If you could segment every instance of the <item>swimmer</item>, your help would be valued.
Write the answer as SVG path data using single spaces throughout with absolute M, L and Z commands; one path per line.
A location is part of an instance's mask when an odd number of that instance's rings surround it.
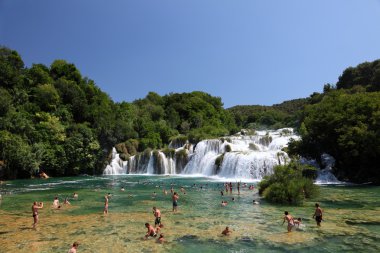
M 302 224 L 302 218 L 296 218 L 298 219 L 294 220 L 295 227 L 296 226 L 298 227 L 296 228 L 298 231 L 302 231 L 305 230 L 305 226 L 306 225 Z
M 155 207 L 153 207 L 153 213 L 155 217 L 155 226 L 156 228 L 158 224 L 160 227 L 161 223 L 161 213 L 159 209 Z
M 155 190 L 152 195 L 152 199 L 155 199 L 157 194 L 156 194 Z
M 34 220 L 33 227 L 35 229 L 37 225 L 39 219 L 38 214 L 38 209 L 44 208 L 43 207 L 43 202 L 40 202 L 38 205 L 37 202 L 34 202 L 32 206 L 32 212 Z
M 71 248 L 68 252 L 69 253 L 76 253 L 77 251 L 77 247 L 78 249 L 79 243 L 78 242 L 74 242 Z
M 68 202 L 68 197 L 66 197 L 63 204 L 66 205 L 71 205 L 69 201 Z
M 287 212 L 289 211 L 285 211 L 284 214 L 285 214 L 284 219 L 282 224 L 284 224 L 286 220 L 288 223 L 287 229 L 289 233 L 290 231 L 291 233 L 292 228 L 295 226 L 293 217 Z
M 53 203 L 52 207 L 55 208 L 59 208 L 60 207 L 59 202 L 59 201 L 58 197 L 55 197 Z
M 222 231 L 221 235 L 222 234 L 226 236 L 231 234 L 232 233 L 231 229 L 230 231 L 228 226 Z
M 173 208 L 173 212 L 176 212 L 178 207 L 178 202 L 179 196 L 175 191 L 173 195 L 172 194 Z
M 319 205 L 320 204 L 316 203 L 315 206 L 316 207 L 315 212 L 313 216 L 313 219 L 314 217 L 317 223 L 317 226 L 321 226 L 322 216 L 322 210 Z
M 109 200 L 108 195 L 105 195 L 105 201 L 104 208 L 104 212 L 103 212 L 105 215 L 108 214 Z
M 149 230 L 146 232 L 145 239 L 148 239 L 149 236 L 155 237 L 157 236 L 157 232 L 161 229 L 158 227 L 156 231 L 153 226 L 148 223 L 145 223 L 145 227 Z
M 165 239 L 164 238 L 164 234 L 160 234 L 159 238 L 157 239 L 157 243 L 162 243 L 160 244 L 164 243 Z
M 74 199 L 78 199 L 78 194 L 75 192 L 74 191 L 73 197 Z
M 125 189 L 124 186 L 123 188 L 122 186 L 121 191 L 123 191 L 124 193 Z
M 221 206 L 224 206 L 222 207 L 227 206 L 227 201 L 222 201 L 221 204 Z
M 223 190 L 219 192 L 221 193 L 221 196 L 224 196 L 224 194 Z
M 253 204 L 257 204 L 256 205 L 260 204 L 260 202 L 256 200 L 253 200 Z

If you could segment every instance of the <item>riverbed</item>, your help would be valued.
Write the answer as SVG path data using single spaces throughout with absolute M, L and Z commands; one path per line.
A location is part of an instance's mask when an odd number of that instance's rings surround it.
M 0 238 L 1 252 L 66 252 L 74 241 L 80 242 L 78 252 L 261 252 L 380 252 L 380 187 L 351 185 L 341 185 L 321 186 L 319 198 L 307 201 L 300 207 L 271 204 L 260 198 L 256 188 L 250 190 L 242 184 L 239 195 L 234 181 L 233 193 L 225 193 L 221 196 L 224 181 L 200 177 L 158 176 L 127 175 L 119 176 L 60 178 L 6 181 L 0 185 L 2 197 L 0 204 Z M 154 224 L 153 205 L 161 210 L 163 227 L 160 232 L 164 235 L 166 241 L 162 244 L 156 243 L 156 238 L 143 239 L 146 232 L 145 222 Z M 294 229 L 292 233 L 287 233 L 286 224 L 282 225 L 284 211 L 289 211 L 295 218 L 302 217 L 302 230 Z M 36 230 L 32 229 L 33 220 L 31 208 L 33 201 L 44 202 L 44 208 L 39 211 L 40 220 Z M 315 202 L 319 202 L 324 212 L 322 226 L 318 227 L 312 218 Z M 171 188 L 180 194 L 178 212 L 172 213 Z M 50 208 L 56 195 L 62 203 L 67 196 L 72 205 L 64 205 L 59 209 Z M 108 216 L 103 214 L 104 195 L 111 193 Z M 222 236 L 221 232 L 228 225 L 233 233 L 228 236 Z M 221 200 L 228 201 L 228 206 L 221 206 Z M 78 195 L 78 200 L 72 197 L 75 191 Z M 247 185 L 258 185 L 254 181 Z M 260 204 L 252 204 L 254 199 Z M 180 191 L 180 187 L 184 188 L 185 193 Z M 164 194 L 165 189 L 169 194 Z

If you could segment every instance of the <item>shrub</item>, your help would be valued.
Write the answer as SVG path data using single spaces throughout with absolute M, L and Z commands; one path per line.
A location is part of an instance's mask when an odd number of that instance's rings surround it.
M 305 198 L 309 198 L 317 196 L 319 192 L 319 190 L 317 186 L 313 184 L 312 176 L 311 178 L 310 173 L 310 166 L 306 165 L 301 165 L 298 161 L 293 161 L 287 165 L 279 165 L 274 168 L 274 174 L 266 177 L 260 182 L 259 187 L 259 194 L 264 196 L 268 201 L 278 203 L 301 204 Z
M 164 148 L 162 151 L 165 155 L 167 158 L 174 158 L 175 153 L 175 149 L 169 148 Z

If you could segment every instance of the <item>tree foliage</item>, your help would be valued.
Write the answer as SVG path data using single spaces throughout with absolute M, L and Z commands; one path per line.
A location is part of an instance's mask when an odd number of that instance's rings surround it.
M 220 98 L 201 92 L 161 95 L 150 91 L 145 98 L 129 103 L 116 103 L 105 93 L 99 89 L 93 80 L 81 76 L 80 72 L 75 65 L 64 60 L 56 60 L 49 66 L 34 64 L 29 68 L 25 68 L 22 59 L 16 51 L 1 46 L 0 51 L 0 162 L 0 178 L 10 178 L 29 177 L 37 171 L 42 170 L 54 176 L 101 173 L 105 163 L 113 146 L 117 145 L 125 158 L 148 149 L 165 148 L 174 137 L 182 135 L 186 138 L 196 141 L 206 138 L 214 138 L 237 131 L 233 116 L 224 109 Z
M 308 172 L 314 169 L 307 165 L 302 165 L 296 161 L 292 161 L 289 165 L 279 165 L 274 168 L 274 175 L 266 176 L 259 184 L 259 194 L 264 196 L 264 198 L 271 202 L 280 203 L 297 204 L 301 204 L 307 198 L 311 198 L 317 196 L 319 192 L 317 186 L 313 184 L 313 177 L 308 175 L 314 175 Z

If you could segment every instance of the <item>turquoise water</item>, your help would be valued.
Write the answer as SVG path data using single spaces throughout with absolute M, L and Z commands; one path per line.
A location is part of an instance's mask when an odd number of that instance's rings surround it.
M 205 178 L 191 178 L 167 176 L 116 176 L 112 177 L 87 177 L 22 180 L 8 181 L 0 185 L 0 191 L 3 196 L 0 206 L 0 244 L 5 252 L 66 252 L 73 241 L 80 241 L 78 252 L 306 252 L 380 252 L 380 203 L 379 199 L 380 187 L 364 186 L 322 186 L 320 198 L 305 202 L 301 207 L 274 205 L 259 198 L 256 189 L 252 191 L 242 187 L 240 196 L 234 187 L 234 193 L 221 196 L 220 192 L 223 188 L 223 182 Z M 154 205 L 161 210 L 164 227 L 161 231 L 167 240 L 164 244 L 157 244 L 154 239 L 143 240 L 146 230 L 144 226 L 145 222 L 154 223 L 152 211 Z M 283 213 L 286 209 L 294 216 L 303 218 L 304 230 L 287 233 L 286 225 L 282 225 Z M 40 212 L 40 221 L 36 232 L 32 228 L 31 206 L 33 201 L 44 202 L 45 206 Z M 319 202 L 324 212 L 324 220 L 320 229 L 312 218 L 315 202 Z M 56 211 L 50 207 L 55 195 L 62 201 L 67 195 L 72 205 Z M 173 213 L 170 192 L 171 185 L 180 195 L 178 213 Z M 104 197 L 106 193 L 111 193 L 108 216 L 103 215 Z M 221 236 L 221 232 L 228 225 L 233 231 L 230 236 Z M 75 191 L 79 194 L 78 200 L 70 198 Z M 223 199 L 229 202 L 224 208 L 220 204 Z M 252 205 L 253 200 L 261 201 L 259 205 Z M 181 185 L 186 190 L 186 194 L 180 192 Z M 163 193 L 164 189 L 168 191 L 168 196 Z M 120 191 L 123 186 L 126 191 Z

